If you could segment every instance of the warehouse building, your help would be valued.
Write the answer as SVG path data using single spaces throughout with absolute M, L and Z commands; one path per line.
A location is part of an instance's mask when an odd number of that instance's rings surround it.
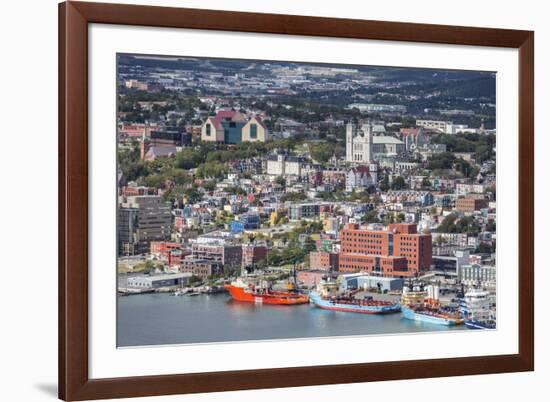
M 179 273 L 175 274 L 149 275 L 142 275 L 127 278 L 127 288 L 144 289 L 156 289 L 166 287 L 173 287 L 182 286 L 188 284 L 189 278 L 193 275 L 190 273 Z
M 342 290 L 349 291 L 359 289 L 365 290 L 372 289 L 379 289 L 384 292 L 403 289 L 404 280 L 399 278 L 376 276 L 361 274 L 346 274 L 340 276 L 342 283 Z

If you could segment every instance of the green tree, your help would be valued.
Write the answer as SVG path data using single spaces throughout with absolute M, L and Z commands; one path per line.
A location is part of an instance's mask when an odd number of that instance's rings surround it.
M 423 189 L 427 189 L 431 188 L 432 185 L 430 180 L 429 177 L 425 176 L 427 177 L 423 177 L 421 184 L 421 186 Z
M 282 202 L 291 201 L 295 202 L 304 200 L 308 197 L 303 193 L 294 192 L 292 193 L 285 193 L 280 199 Z
M 215 162 L 207 162 L 198 166 L 196 173 L 197 177 L 203 179 L 212 178 L 216 178 L 220 179 L 224 177 L 228 170 L 227 166 L 223 163 Z
M 200 191 L 195 187 L 191 187 L 184 190 L 184 194 L 190 204 L 193 204 L 198 202 L 202 199 L 202 195 Z
M 489 254 L 490 253 L 494 253 L 496 249 L 496 244 L 494 241 L 490 243 L 486 243 L 484 242 L 479 245 L 476 250 L 476 253 L 485 253 Z
M 245 195 L 247 194 L 245 190 L 243 188 L 234 186 L 230 186 L 225 189 L 228 193 L 236 195 Z
M 479 233 L 481 229 L 480 225 L 476 222 L 474 216 L 465 216 L 460 218 L 455 214 L 448 214 L 444 219 L 437 229 L 435 229 L 434 232 L 445 233 Z
M 286 182 L 285 178 L 281 176 L 277 176 L 275 179 L 275 183 L 276 183 L 284 187 L 285 185 L 286 187 Z
M 185 170 L 176 168 L 173 168 L 168 171 L 165 175 L 166 178 L 172 181 L 177 185 L 186 185 L 192 183 L 192 178 Z
M 151 174 L 153 175 L 148 175 L 141 178 L 137 181 L 141 184 L 148 187 L 159 188 L 163 187 L 164 181 L 165 183 L 165 179 L 164 175 L 158 174 Z
M 204 281 L 203 280 L 200 276 L 194 275 L 192 275 L 189 279 L 189 283 L 191 286 L 195 286 L 200 284 Z
M 309 235 L 304 244 L 304 251 L 307 253 L 311 252 L 316 250 L 316 243 Z
M 206 191 L 210 192 L 215 190 L 216 186 L 216 182 L 215 180 L 211 180 L 203 183 L 202 188 Z
M 389 183 L 389 179 L 387 175 L 384 175 L 381 181 L 379 186 L 382 191 L 388 191 L 390 187 Z
M 377 210 L 373 209 L 365 213 L 361 219 L 363 223 L 379 223 L 380 221 Z
M 455 214 L 448 214 L 443 220 L 439 226 L 434 230 L 435 232 L 444 233 L 455 233 L 456 231 L 456 227 L 455 222 L 457 219 L 457 215 Z
M 475 178 L 477 174 L 479 171 L 479 169 L 474 167 L 468 162 L 462 159 L 457 159 L 455 165 L 455 170 L 461 173 L 465 177 L 471 178 Z
M 450 152 L 441 152 L 443 153 L 436 154 L 428 158 L 428 163 L 427 168 L 430 170 L 435 170 L 452 169 L 456 159 L 454 155 Z
M 318 162 L 323 164 L 327 163 L 334 154 L 335 149 L 333 145 L 324 142 L 320 143 L 309 144 L 310 154 L 313 159 Z
M 400 190 L 404 189 L 408 187 L 407 184 L 402 176 L 398 176 L 392 181 L 391 188 L 394 190 Z

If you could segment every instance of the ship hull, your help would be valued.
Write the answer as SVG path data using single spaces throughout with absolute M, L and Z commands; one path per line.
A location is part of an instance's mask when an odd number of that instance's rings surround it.
M 382 306 L 370 305 L 364 305 L 344 304 L 322 299 L 317 293 L 313 292 L 310 295 L 310 299 L 314 305 L 320 308 L 328 310 L 364 314 L 389 314 L 399 312 L 400 308 L 400 304 L 380 305 Z
M 432 324 L 448 326 L 453 326 L 462 324 L 462 320 L 448 317 L 436 316 L 425 314 L 421 312 L 417 312 L 412 309 L 408 307 L 403 306 L 401 310 L 404 318 L 405 318 L 420 322 L 424 322 Z
M 223 286 L 228 290 L 232 298 L 237 301 L 271 305 L 297 305 L 309 303 L 309 299 L 307 295 L 289 293 L 285 292 L 256 293 L 247 289 L 241 287 L 229 285 Z

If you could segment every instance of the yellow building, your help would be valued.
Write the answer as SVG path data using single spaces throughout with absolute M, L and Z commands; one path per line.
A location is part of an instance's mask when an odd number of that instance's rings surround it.
M 256 116 L 247 120 L 243 114 L 234 110 L 219 110 L 215 116 L 208 117 L 201 128 L 201 140 L 207 142 L 213 142 L 231 144 L 238 144 L 245 141 L 252 142 L 263 142 L 267 141 L 269 137 L 267 128 L 260 117 Z
M 251 118 L 244 126 L 242 129 L 242 141 L 255 142 L 265 142 L 269 139 L 268 136 L 268 132 L 267 128 L 260 118 L 256 116 Z
M 278 217 L 278 215 L 277 211 L 275 211 L 271 213 L 270 220 L 271 225 L 275 225 L 277 221 Z
M 339 223 L 337 218 L 333 217 L 327 217 L 327 218 L 323 220 L 323 227 L 326 232 L 334 232 L 334 233 L 338 232 L 339 228 Z

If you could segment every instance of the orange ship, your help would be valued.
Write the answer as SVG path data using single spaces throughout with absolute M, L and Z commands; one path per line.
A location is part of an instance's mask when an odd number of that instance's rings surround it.
M 227 289 L 234 300 L 246 302 L 251 302 L 261 304 L 284 305 L 295 305 L 304 304 L 309 302 L 309 296 L 302 294 L 289 292 L 275 291 L 267 287 L 257 286 L 251 283 L 247 283 L 238 278 L 238 280 L 223 286 Z

